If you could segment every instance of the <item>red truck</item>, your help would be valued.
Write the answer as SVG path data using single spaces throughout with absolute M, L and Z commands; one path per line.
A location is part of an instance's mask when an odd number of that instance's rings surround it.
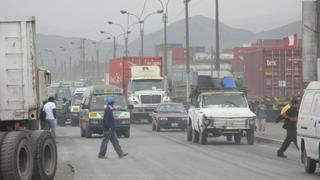
M 134 66 L 159 66 L 161 75 L 159 76 L 162 76 L 162 58 L 159 56 L 146 56 L 142 57 L 134 56 L 131 56 L 127 57 L 122 57 L 114 59 L 109 60 L 109 81 L 110 85 L 114 85 L 118 87 L 122 88 L 127 92 L 128 85 L 129 81 L 131 78 L 131 67 Z
M 162 76 L 162 58 L 157 56 L 153 57 L 123 57 L 116 59 L 110 60 L 109 65 L 109 81 L 110 85 L 114 85 L 124 89 L 128 97 L 129 102 L 134 106 L 134 108 L 131 113 L 132 121 L 149 120 L 147 121 L 151 122 L 151 118 L 150 113 L 152 113 L 159 103 L 165 102 L 169 102 L 170 100 L 164 87 L 164 80 Z

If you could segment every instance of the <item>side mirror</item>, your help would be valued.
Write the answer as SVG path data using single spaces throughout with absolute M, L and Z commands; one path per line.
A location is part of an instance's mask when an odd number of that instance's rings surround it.
M 131 104 L 129 104 L 128 107 L 128 109 L 132 110 L 133 108 L 134 110 L 134 106 Z

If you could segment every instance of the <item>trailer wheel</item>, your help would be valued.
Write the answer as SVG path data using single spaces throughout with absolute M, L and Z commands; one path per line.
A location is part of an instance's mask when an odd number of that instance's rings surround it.
M 240 144 L 241 142 L 242 135 L 243 134 L 239 133 L 234 135 L 234 139 L 236 144 Z
M 55 173 L 56 173 L 57 161 L 57 149 L 55 141 L 52 135 L 47 131 L 34 131 L 31 136 L 34 149 L 33 154 L 34 152 L 34 164 L 33 179 L 50 180 L 54 179 Z
M 14 131 L 7 134 L 3 141 L 1 151 L 1 172 L 3 180 L 30 180 L 32 177 L 34 166 L 34 162 L 32 145 L 30 137 L 30 133 L 26 131 Z
M 1 151 L 1 146 L 5 137 L 7 133 L 5 132 L 0 132 L 0 153 Z M 1 173 L 1 168 L 0 171 L 0 180 L 3 179 Z M 0 169 L 1 167 L 1 162 L 0 164 Z

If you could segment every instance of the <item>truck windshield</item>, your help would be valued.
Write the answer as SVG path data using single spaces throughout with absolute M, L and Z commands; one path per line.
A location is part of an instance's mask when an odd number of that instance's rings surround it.
M 136 80 L 132 81 L 132 89 L 133 91 L 150 90 L 162 90 L 164 89 L 163 80 Z
M 58 87 L 56 96 L 56 100 L 60 101 L 64 98 L 66 98 L 68 100 L 72 99 L 71 98 L 71 92 L 69 88 L 70 87 Z
M 203 107 L 218 106 L 223 106 L 234 107 L 243 108 L 248 106 L 247 103 L 246 99 L 244 95 L 236 94 L 211 94 L 209 95 L 204 95 L 203 98 Z
M 104 109 L 106 104 L 106 100 L 109 96 L 93 96 L 92 99 L 90 107 L 91 110 L 102 110 Z M 115 110 L 127 110 L 127 104 L 126 100 L 124 96 L 118 96 L 114 95 L 116 96 L 111 96 L 112 97 L 114 98 L 114 106 Z
M 83 95 L 81 94 L 77 94 L 73 96 L 72 101 L 72 105 L 80 105 L 82 101 L 83 97 Z

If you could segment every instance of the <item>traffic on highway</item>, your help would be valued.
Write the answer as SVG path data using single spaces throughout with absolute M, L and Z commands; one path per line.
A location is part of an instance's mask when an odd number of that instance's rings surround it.
M 320 179 L 320 99 L 320 1 L 284 0 L 280 2 L 274 0 L 244 1 L 194 0 L 175 1 L 165 0 L 123 0 L 108 2 L 99 2 L 71 0 L 67 2 L 60 0 L 53 2 L 48 0 L 24 2 L 18 5 L 10 0 L 4 0 L 0 4 L 0 180 L 92 180 L 113 179 L 144 180 L 243 179 L 298 179 Z

